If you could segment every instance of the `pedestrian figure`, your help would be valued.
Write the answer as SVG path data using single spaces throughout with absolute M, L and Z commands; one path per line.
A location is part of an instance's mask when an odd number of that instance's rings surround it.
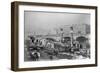
M 36 50 L 35 50 L 30 53 L 31 57 L 34 61 L 38 61 L 40 57 L 40 53 Z

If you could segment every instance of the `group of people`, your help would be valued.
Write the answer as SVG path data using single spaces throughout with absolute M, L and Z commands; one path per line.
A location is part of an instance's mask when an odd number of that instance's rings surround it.
M 41 57 L 41 51 L 45 51 L 45 53 L 47 53 L 50 57 L 50 59 L 52 59 L 51 54 L 54 52 L 52 52 L 54 48 L 54 43 L 52 41 L 45 39 L 38 39 L 33 37 L 29 37 L 30 40 L 28 41 L 30 41 L 28 45 L 27 43 L 27 51 L 28 51 L 30 56 L 32 60 L 36 61 L 40 59 Z
M 27 44 L 27 47 L 30 57 L 35 61 L 39 60 L 41 57 L 41 51 L 44 51 L 52 61 L 53 57 L 53 56 L 57 56 L 59 53 L 60 52 L 73 53 L 76 51 L 79 51 L 80 47 L 79 43 L 77 42 L 73 42 L 73 47 L 71 47 L 70 42 L 68 45 L 68 42 L 63 42 L 65 43 L 61 42 L 55 42 L 51 40 L 49 40 L 45 38 L 43 39 L 44 38 L 40 39 L 32 37 L 28 37 L 30 38 L 30 44 Z

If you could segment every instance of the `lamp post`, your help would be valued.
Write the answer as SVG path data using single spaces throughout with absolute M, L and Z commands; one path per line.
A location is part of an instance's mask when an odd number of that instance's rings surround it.
M 61 43 L 63 39 L 63 33 L 64 35 L 63 28 L 60 28 L 61 34 Z
M 70 30 L 71 38 L 71 47 L 73 47 L 73 36 L 74 30 L 73 32 L 73 27 L 71 26 L 70 28 L 71 32 Z

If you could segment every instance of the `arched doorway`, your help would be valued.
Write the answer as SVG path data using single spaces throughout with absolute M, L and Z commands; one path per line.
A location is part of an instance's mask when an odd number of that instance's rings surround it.
M 71 37 L 64 37 L 64 42 L 67 43 L 69 42 L 67 41 L 71 41 Z
M 89 39 L 83 36 L 80 36 L 76 38 L 76 42 L 77 40 L 80 44 L 80 47 L 81 49 L 86 48 L 86 43 L 88 40 Z

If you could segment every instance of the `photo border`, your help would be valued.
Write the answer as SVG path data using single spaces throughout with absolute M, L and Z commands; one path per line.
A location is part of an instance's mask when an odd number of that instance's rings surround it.
M 97 39 L 98 41 L 97 36 L 97 7 L 95 6 L 91 6 L 77 5 L 62 4 L 55 4 L 47 3 L 43 3 L 29 2 L 24 2 L 14 1 L 16 2 L 12 2 L 11 5 L 11 70 L 16 71 L 20 71 L 35 70 L 42 70 L 53 69 L 68 68 L 84 67 L 88 67 L 97 66 Z M 58 66 L 42 67 L 28 68 L 19 68 L 19 61 L 18 63 L 19 59 L 18 54 L 19 54 L 18 50 L 19 52 L 18 48 L 19 44 L 18 46 L 19 39 L 18 41 L 19 37 L 18 38 L 19 34 L 19 12 L 18 14 L 19 10 L 19 5 L 29 5 L 34 6 L 32 5 L 39 6 L 43 6 L 52 7 L 56 7 L 67 8 L 65 7 L 70 8 L 78 8 L 82 9 L 80 8 L 85 9 L 94 9 L 95 11 L 95 64 L 91 64 L 77 65 L 70 65 Z

